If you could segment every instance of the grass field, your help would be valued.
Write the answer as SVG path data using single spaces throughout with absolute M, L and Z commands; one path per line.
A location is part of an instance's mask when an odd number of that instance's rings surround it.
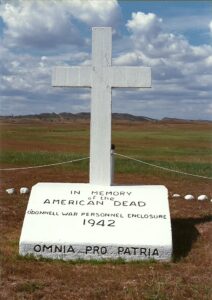
M 36 261 L 32 259 L 24 259 L 18 256 L 18 244 L 23 220 L 29 196 L 13 195 L 6 195 L 5 189 L 11 187 L 18 189 L 23 186 L 29 187 L 38 182 L 88 182 L 88 174 L 89 162 L 85 161 L 46 168 L 12 171 L 2 171 L 0 176 L 1 216 L 0 222 L 1 230 L 0 250 L 1 264 L 1 283 L 0 299 L 199 299 L 212 299 L 211 262 L 211 202 L 177 200 L 170 198 L 174 250 L 173 251 L 173 261 L 169 263 L 143 262 L 138 263 L 110 262 L 104 263 L 86 262 Z M 211 162 L 212 150 L 211 123 L 196 123 L 134 122 L 114 121 L 113 126 L 113 142 L 116 146 L 116 152 L 122 154 L 175 170 L 212 177 Z M 1 144 L 0 163 L 2 168 L 31 166 L 54 163 L 89 156 L 89 123 L 84 120 L 73 122 L 53 122 L 17 119 L 1 121 Z M 211 180 L 173 173 L 154 168 L 126 159 L 117 156 L 115 160 L 115 183 L 130 184 L 162 184 L 167 186 L 170 193 L 191 194 L 196 195 L 207 194 L 211 200 Z

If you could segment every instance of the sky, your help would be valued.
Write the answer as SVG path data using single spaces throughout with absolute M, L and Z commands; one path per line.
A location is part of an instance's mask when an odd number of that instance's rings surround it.
M 112 89 L 112 111 L 118 113 L 126 113 L 160 119 L 166 117 L 200 120 L 212 120 L 212 1 L 136 1 L 96 0 L 0 0 L 0 115 L 23 115 L 28 114 L 69 112 L 74 113 L 90 111 L 91 94 L 89 88 L 52 88 L 51 83 L 52 67 L 57 66 L 78 66 L 91 64 L 91 28 L 98 26 L 109 26 L 113 28 L 113 65 L 128 66 L 143 66 L 152 68 L 152 89 Z

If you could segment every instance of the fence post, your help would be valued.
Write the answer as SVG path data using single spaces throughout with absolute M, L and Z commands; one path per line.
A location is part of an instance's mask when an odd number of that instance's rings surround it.
M 114 169 L 115 157 L 114 152 L 115 154 L 115 146 L 113 143 L 111 146 L 111 185 L 113 185 L 114 179 Z

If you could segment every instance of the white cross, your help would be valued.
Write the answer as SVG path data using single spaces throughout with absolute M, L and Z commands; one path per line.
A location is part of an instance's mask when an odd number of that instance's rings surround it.
M 147 67 L 134 67 L 112 66 L 112 29 L 109 27 L 94 27 L 92 30 L 92 66 L 66 67 L 55 67 L 53 71 L 52 81 L 52 85 L 56 87 L 92 87 L 91 98 L 91 109 L 90 142 L 90 184 L 107 185 L 111 185 L 111 105 L 111 89 L 115 87 L 133 87 L 137 88 L 144 87 L 146 88 L 151 87 L 151 68 Z

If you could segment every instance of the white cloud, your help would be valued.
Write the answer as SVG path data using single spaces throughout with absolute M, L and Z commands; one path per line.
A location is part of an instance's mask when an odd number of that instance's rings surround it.
M 205 112 L 211 114 L 212 114 L 212 104 L 209 104 L 208 107 L 207 107 Z
M 107 5 L 104 0 L 85 0 L 60 1 L 54 0 L 45 1 L 39 0 L 31 0 L 29 1 L 23 0 L 11 1 L 10 3 L 2 4 L 0 10 L 0 14 L 6 26 L 5 32 L 4 33 L 6 45 L 12 47 L 19 46 L 23 47 L 48 48 L 58 47 L 65 44 L 81 45 L 85 42 L 85 38 L 78 29 L 78 28 L 75 24 L 75 20 L 81 21 L 90 26 L 96 25 L 101 26 L 110 24 L 113 25 L 119 20 L 120 16 L 119 7 L 116 0 L 111 0 L 107 1 Z
M 205 62 L 207 66 L 212 67 L 212 55 L 211 55 L 207 57 L 206 56 Z
M 61 44 L 67 44 L 74 43 L 78 44 L 82 43 L 82 39 L 78 33 L 78 31 L 71 21 L 65 9 L 57 2 L 52 1 L 52 4 L 48 1 L 22 1 L 18 1 L 18 5 L 6 3 L 1 9 L 0 13 L 3 20 L 6 25 L 5 34 L 5 44 L 12 47 L 19 46 L 25 47 L 48 48 Z
M 210 33 L 212 34 L 212 20 L 209 24 Z
M 128 21 L 126 25 L 131 34 L 132 48 L 131 52 L 125 53 L 116 59 L 116 64 L 138 64 L 151 66 L 155 72 L 155 79 L 176 78 L 204 74 L 205 72 L 211 75 L 211 69 L 210 69 L 212 53 L 212 47 L 208 45 L 197 46 L 193 46 L 182 36 L 166 32 L 163 27 L 163 20 L 152 14 L 146 14 L 139 12 L 132 14 L 132 19 Z M 164 75 L 165 76 L 159 76 L 159 74 Z
M 168 33 L 163 30 L 163 20 L 155 15 L 151 13 L 147 14 L 141 12 L 137 12 L 132 14 L 132 19 L 128 21 L 126 25 L 128 30 L 130 31 L 132 40 L 136 49 L 141 49 L 144 54 L 154 59 L 154 58 L 163 57 L 167 58 L 167 56 L 172 54 L 177 55 L 183 55 L 188 47 L 188 42 L 181 36 L 177 36 L 171 33 Z
M 119 21 L 121 16 L 119 6 L 116 0 L 110 0 L 106 2 L 102 0 L 95 1 L 91 0 L 84 1 L 84 0 L 61 1 L 53 0 L 46 1 L 38 0 L 19 0 L 17 1 L 6 1 L 0 5 L 0 15 L 4 24 L 2 42 L 0 49 L 1 60 L 0 61 L 0 72 L 2 76 L 0 90 L 2 103 L 0 107 L 2 111 L 1 113 L 5 113 L 13 108 L 20 114 L 25 103 L 25 111 L 28 112 L 40 106 L 40 110 L 46 110 L 50 107 L 55 107 L 55 110 L 60 111 L 64 104 L 64 109 L 76 111 L 80 107 L 86 107 L 85 102 L 89 97 L 87 91 L 72 90 L 54 89 L 51 86 L 51 70 L 54 65 L 67 65 L 90 64 L 90 53 L 81 45 L 87 44 L 88 39 L 85 35 L 88 26 L 96 26 L 116 25 Z M 19 102 L 20 106 L 12 105 Z M 91 37 L 89 29 L 89 39 Z M 77 103 L 83 100 L 83 103 Z M 17 107 L 21 110 L 18 112 Z M 51 105 L 47 104 L 51 101 Z
M 157 17 L 155 14 L 151 13 L 146 14 L 142 12 L 138 12 L 136 13 L 132 13 L 132 19 L 127 21 L 127 26 L 135 35 L 140 37 L 142 38 L 144 34 L 146 36 L 148 33 L 148 38 L 151 39 L 156 36 L 161 29 L 160 26 L 162 19 L 158 18 Z
M 50 1 L 33 0 L 29 1 L 21 1 L 9 2 L 1 7 L 0 13 L 6 26 L 3 33 L 3 42 L 0 46 L 0 72 L 2 76 L 2 82 L 0 89 L 2 103 L 0 114 L 14 114 L 69 111 L 73 112 L 88 111 L 90 106 L 90 93 L 88 89 L 59 89 L 51 87 L 51 70 L 54 65 L 90 65 L 90 56 L 91 46 L 88 42 L 92 36 L 89 26 L 98 26 L 117 25 L 120 18 L 120 10 L 116 0 L 107 1 L 107 6 L 105 0 L 94 0 Z M 212 46 L 206 45 L 192 46 L 184 36 L 170 33 L 164 25 L 164 21 L 156 15 L 152 13 L 137 12 L 132 14 L 132 18 L 125 23 L 130 35 L 115 37 L 113 42 L 113 63 L 119 65 L 152 66 L 153 84 L 152 89 L 130 90 L 125 89 L 113 91 L 113 110 L 117 112 L 126 112 L 160 118 L 164 116 L 192 118 L 210 118 L 211 109 L 210 104 L 212 89 L 211 85 L 212 79 Z
M 76 18 L 82 21 L 91 26 L 114 26 L 119 20 L 121 16 L 121 14 L 119 6 L 116 0 L 106 0 L 108 1 L 102 0 L 74 0 L 67 2 L 67 0 L 66 0 L 62 2 L 67 5 L 67 6 L 71 14 Z
M 189 43 L 184 36 L 170 33 L 164 28 L 162 19 L 153 14 L 147 14 L 140 12 L 132 13 L 132 18 L 125 24 L 130 33 L 131 45 L 131 49 L 126 52 L 122 53 L 114 59 L 114 64 L 125 65 L 135 65 L 148 66 L 152 67 L 153 87 L 150 92 L 141 91 L 140 97 L 133 91 L 130 98 L 136 99 L 148 97 L 149 101 L 154 98 L 156 107 L 165 112 L 169 107 L 173 106 L 175 114 L 186 117 L 186 113 L 192 115 L 196 114 L 198 119 L 200 112 L 207 111 L 208 115 L 206 118 L 210 119 L 208 107 L 211 101 L 212 87 L 211 89 L 212 75 L 212 71 L 211 67 L 212 59 L 212 47 L 208 45 L 194 46 Z M 169 101 L 169 105 L 163 103 L 165 102 Z M 202 109 L 198 110 L 201 103 Z M 124 92 L 121 97 L 124 98 Z M 179 107 L 183 106 L 183 110 Z M 160 115 L 159 111 L 156 115 Z

